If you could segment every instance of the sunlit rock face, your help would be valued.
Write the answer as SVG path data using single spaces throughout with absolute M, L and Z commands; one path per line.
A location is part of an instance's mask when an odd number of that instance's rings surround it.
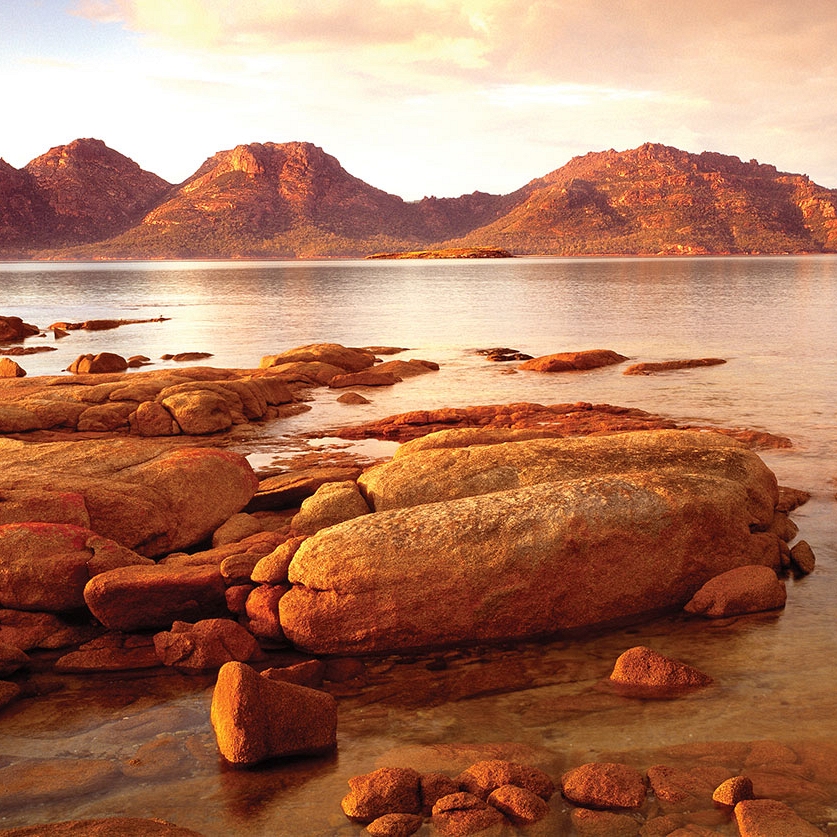
M 10 440 L 0 440 L 4 465 L 0 487 L 16 500 L 11 509 L 4 500 L 0 505 L 0 522 L 49 522 L 78 524 L 151 558 L 197 544 L 248 503 L 258 487 L 258 480 L 243 456 L 226 451 L 203 448 L 177 448 L 160 441 L 130 438 L 29 444 Z M 46 491 L 55 501 L 54 505 L 37 501 L 38 491 Z
M 540 636 L 623 620 L 667 608 L 682 607 L 705 581 L 731 568 L 748 564 L 780 567 L 780 540 L 769 529 L 778 495 L 775 478 L 756 455 L 717 435 L 661 432 L 568 440 L 542 440 L 454 449 L 420 451 L 373 470 L 361 482 L 377 512 L 321 530 L 299 546 L 288 571 L 293 588 L 279 603 L 284 634 L 298 647 L 321 653 L 377 651 Z M 403 501 L 385 483 L 391 466 L 393 487 L 404 477 Z

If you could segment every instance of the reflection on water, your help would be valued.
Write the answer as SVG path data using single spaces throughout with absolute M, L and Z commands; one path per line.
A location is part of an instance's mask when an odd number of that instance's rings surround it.
M 120 815 L 160 817 L 208 835 L 360 835 L 363 829 L 346 821 L 339 807 L 349 777 L 389 763 L 455 773 L 482 757 L 509 754 L 559 775 L 570 766 L 616 755 L 640 768 L 696 758 L 671 749 L 706 742 L 782 741 L 797 753 L 837 750 L 837 638 L 835 634 L 837 551 L 835 532 L 837 362 L 832 347 L 837 307 L 837 258 L 804 259 L 521 260 L 484 263 L 326 263 L 242 265 L 27 266 L 2 268 L 5 312 L 45 326 L 60 319 L 170 315 L 169 322 L 127 326 L 112 332 L 74 333 L 51 352 L 22 359 L 30 374 L 56 371 L 80 353 L 107 349 L 128 355 L 209 349 L 217 366 L 255 366 L 263 355 L 312 341 L 408 346 L 410 356 L 439 361 L 442 370 L 367 393 L 371 405 L 343 406 L 329 390 L 315 392 L 310 411 L 273 424 L 249 428 L 239 445 L 259 471 L 268 472 L 290 452 L 311 448 L 294 437 L 411 409 L 520 401 L 555 403 L 589 401 L 635 406 L 689 422 L 756 427 L 792 437 L 794 448 L 761 454 L 783 483 L 808 490 L 814 498 L 791 515 L 819 559 L 813 575 L 788 582 L 788 606 L 781 612 L 710 622 L 675 615 L 613 632 L 552 643 L 450 650 L 413 659 L 369 659 L 364 678 L 330 686 L 339 699 L 339 748 L 335 755 L 238 771 L 222 764 L 208 721 L 213 677 L 187 677 L 168 672 L 149 675 L 54 676 L 46 664 L 22 679 L 28 694 L 0 714 L 0 766 L 30 778 L 29 792 L 9 795 L 0 787 L 0 827 L 63 819 Z M 649 377 L 624 377 L 618 367 L 565 377 L 518 373 L 472 354 L 475 348 L 508 345 L 535 354 L 595 347 L 613 348 L 639 361 L 722 355 L 726 365 Z M 641 643 L 710 673 L 717 685 L 677 700 L 642 702 L 614 694 L 605 681 L 618 654 Z M 798 764 L 810 785 L 791 791 L 788 767 L 783 786 L 801 813 L 836 819 L 837 782 Z M 569 833 L 565 807 L 556 799 L 539 835 Z M 65 763 L 73 780 L 41 787 L 46 762 Z M 743 769 L 746 756 L 726 748 L 730 768 Z M 312 443 L 339 452 L 344 442 L 330 437 Z M 368 442 L 372 459 L 392 451 Z M 713 826 L 723 835 L 737 832 L 723 820 Z

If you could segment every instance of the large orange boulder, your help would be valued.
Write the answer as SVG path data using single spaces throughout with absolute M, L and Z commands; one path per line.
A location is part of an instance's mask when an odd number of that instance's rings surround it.
M 239 765 L 252 765 L 271 758 L 296 756 L 326 752 L 336 747 L 337 712 L 335 699 L 327 693 L 286 682 L 272 680 L 262 676 L 242 662 L 228 662 L 220 669 L 211 704 L 211 720 L 220 752 L 227 761 Z
M 754 524 L 766 530 L 773 520 L 779 493 L 776 478 L 759 457 L 734 440 L 722 434 L 679 430 L 657 430 L 575 438 L 536 438 L 493 443 L 497 431 L 484 432 L 490 443 L 480 443 L 479 431 L 442 432 L 404 445 L 391 460 L 366 470 L 357 482 L 373 509 L 378 511 L 449 500 L 545 483 L 640 472 L 680 474 L 690 472 L 716 476 L 741 483 L 747 492 L 748 511 L 753 517 Z M 438 435 L 439 448 L 430 447 Z
M 244 457 L 226 450 L 178 447 L 156 440 L 127 437 L 112 439 L 46 443 L 26 443 L 0 438 L 3 467 L 0 477 L 0 491 L 10 491 L 16 502 L 14 521 L 41 521 L 46 515 L 51 522 L 83 523 L 95 532 L 151 558 L 193 546 L 211 535 L 219 526 L 245 506 L 258 488 L 258 480 Z M 37 497 L 39 491 L 49 492 L 51 496 L 64 498 L 55 508 L 64 509 L 65 521 L 58 520 Z M 1 521 L 4 503 L 0 502 Z
M 777 494 L 775 477 L 753 454 L 702 434 L 650 434 L 640 441 L 637 433 L 579 440 L 577 445 L 534 458 L 523 467 L 511 451 L 546 443 L 541 440 L 494 446 L 503 452 L 474 446 L 464 451 L 426 451 L 394 460 L 393 464 L 413 461 L 413 478 L 422 488 L 415 492 L 405 477 L 399 495 L 419 504 L 368 514 L 318 531 L 300 546 L 289 567 L 290 590 L 279 603 L 284 634 L 295 644 L 314 653 L 359 653 L 549 635 L 684 605 L 705 581 L 733 567 L 751 564 L 780 567 L 779 537 L 767 530 L 773 518 Z M 376 507 L 391 496 L 390 487 L 363 477 L 358 481 Z M 420 458 L 439 453 L 450 458 L 433 458 L 434 467 L 423 468 Z M 461 494 L 460 483 L 470 495 L 438 501 L 438 495 Z
M 91 578 L 100 573 L 120 567 L 148 565 L 154 563 L 131 550 L 88 529 L 68 524 L 27 522 L 0 525 L 0 606 L 21 610 L 60 612 L 84 607 L 84 588 Z

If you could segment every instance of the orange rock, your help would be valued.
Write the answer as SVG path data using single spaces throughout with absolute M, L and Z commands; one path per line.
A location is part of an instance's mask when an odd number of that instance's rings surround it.
M 337 713 L 336 700 L 327 693 L 289 683 L 271 680 L 256 673 L 252 668 L 241 662 L 228 662 L 220 669 L 212 700 L 210 717 L 220 752 L 226 760 L 234 764 L 250 765 L 272 758 L 321 753 L 336 748 Z
M 434 805 L 442 797 L 459 792 L 460 787 L 458 782 L 445 774 L 432 772 L 422 774 L 420 780 L 420 788 L 422 804 L 422 813 L 426 816 L 430 816 Z
M 610 676 L 611 681 L 628 690 L 629 695 L 633 689 L 638 696 L 675 694 L 680 691 L 709 686 L 713 679 L 697 669 L 678 661 L 666 657 L 644 646 L 636 646 L 623 653 L 617 660 Z
M 735 806 L 734 814 L 740 837 L 765 837 L 765 835 L 776 835 L 776 837 L 822 837 L 822 831 L 798 815 L 787 805 L 779 801 L 768 799 L 743 800 Z
M 132 631 L 153 628 L 168 628 L 174 621 L 205 618 L 226 613 L 225 583 L 217 566 L 182 567 L 153 564 L 149 566 L 125 567 L 101 573 L 90 580 L 84 590 L 84 600 L 92 613 L 102 624 L 112 630 Z
M 260 584 L 253 589 L 248 596 L 245 604 L 246 624 L 251 633 L 260 638 L 280 641 L 284 641 L 284 633 L 280 623 L 279 608 L 279 602 L 289 589 L 290 585 L 272 585 Z
M 124 357 L 110 352 L 102 352 L 95 355 L 91 354 L 81 355 L 72 362 L 67 371 L 76 374 L 95 374 L 121 372 L 128 368 L 127 361 Z
M 490 794 L 499 787 L 506 785 L 512 785 L 531 791 L 546 801 L 550 799 L 555 790 L 555 786 L 551 778 L 540 769 L 515 762 L 498 759 L 492 759 L 475 763 L 459 775 L 456 780 L 462 789 L 482 799 L 487 799 Z
M 261 672 L 262 676 L 272 680 L 278 680 L 312 688 L 318 688 L 322 685 L 326 671 L 326 665 L 322 660 L 312 659 L 292 665 L 279 668 L 270 668 Z
M 25 377 L 27 373 L 19 364 L 7 357 L 2 357 L 0 360 L 0 378 L 18 378 Z
M 343 799 L 341 805 L 346 816 L 361 822 L 369 822 L 387 814 L 396 813 L 417 815 L 421 813 L 422 805 L 420 794 L 420 774 L 411 768 L 383 767 L 372 772 L 349 779 L 350 792 Z
M 292 509 L 299 506 L 303 499 L 314 494 L 323 483 L 350 480 L 356 480 L 362 469 L 352 466 L 327 466 L 294 470 L 285 474 L 268 477 L 260 481 L 257 492 L 245 509 L 249 512 L 274 509 Z
M 502 813 L 478 797 L 466 792 L 460 792 L 443 797 L 437 801 L 432 810 L 432 826 L 445 837 L 464 837 L 504 824 L 504 819 Z
M 720 618 L 777 609 L 785 607 L 786 595 L 785 584 L 777 577 L 775 571 L 768 567 L 755 565 L 735 568 L 712 578 L 701 587 L 683 609 L 688 613 L 713 618 Z
M 154 668 L 160 666 L 160 661 L 155 651 L 152 638 L 144 635 L 109 633 L 83 644 L 76 650 L 64 655 L 55 662 L 55 671 L 83 673 L 90 672 L 132 670 Z
M 16 646 L 8 645 L 4 643 L 0 643 L 0 677 L 7 676 L 24 667 L 29 663 L 29 658 L 21 649 Z
M 84 588 L 98 574 L 118 568 L 154 565 L 150 560 L 123 546 L 88 529 L 68 524 L 31 522 L 0 525 L 0 605 L 9 608 L 53 612 L 72 610 L 84 606 Z
M 806 575 L 814 571 L 816 561 L 814 553 L 807 541 L 800 540 L 791 548 L 790 553 L 792 565 L 799 574 Z
M 719 785 L 713 793 L 712 798 L 717 805 L 733 808 L 739 802 L 754 798 L 752 781 L 745 776 L 737 776 L 726 780 Z
M 661 362 L 645 362 L 631 365 L 622 373 L 626 375 L 648 375 L 660 372 L 725 364 L 727 361 L 721 358 L 701 358 L 699 359 L 678 360 Z
M 312 534 L 321 529 L 370 513 L 369 506 L 354 481 L 328 482 L 320 486 L 313 495 L 304 500 L 299 511 L 290 522 L 292 530 L 301 534 Z
M 614 808 L 637 809 L 645 802 L 646 790 L 644 778 L 638 771 L 624 764 L 603 762 L 592 762 L 580 766 L 565 773 L 561 781 L 563 794 L 566 799 L 579 806 L 600 809 Z
M 541 820 L 549 813 L 549 806 L 546 801 L 536 794 L 528 790 L 512 785 L 504 785 L 492 791 L 487 800 L 488 804 L 493 806 L 503 814 L 516 826 L 523 826 L 532 824 Z
M 172 666 L 185 671 L 199 671 L 218 668 L 225 663 L 233 660 L 245 662 L 256 658 L 262 653 L 254 637 L 241 625 L 229 619 L 216 618 L 201 620 L 193 624 L 179 621 L 174 622 L 170 631 L 160 632 L 154 636 L 154 645 L 157 656 L 164 665 Z
M 368 824 L 366 831 L 374 837 L 409 837 L 420 829 L 423 823 L 423 817 L 419 815 L 396 813 L 392 813 L 379 817 Z
M 250 577 L 252 581 L 261 584 L 283 584 L 287 583 L 288 568 L 295 553 L 305 538 L 304 536 L 296 536 L 289 539 L 280 544 L 272 551 L 259 560 L 252 570 Z
M 266 368 L 277 366 L 281 364 L 297 362 L 309 363 L 314 362 L 327 363 L 338 367 L 345 372 L 357 372 L 373 366 L 376 356 L 371 352 L 365 349 L 345 347 L 339 344 L 329 343 L 320 343 L 297 347 L 276 355 L 272 355 L 262 358 L 261 367 Z
M 692 810 L 696 807 L 711 807 L 714 793 L 721 783 L 730 778 L 731 771 L 721 766 L 699 765 L 684 769 L 663 765 L 655 765 L 648 769 L 647 774 L 652 790 L 666 811 Z
M 403 380 L 390 372 L 382 371 L 375 369 L 371 369 L 358 372 L 337 375 L 329 381 L 329 387 L 333 389 L 363 386 L 371 387 L 386 386 L 391 386 Z
M 523 362 L 518 369 L 539 372 L 553 372 L 582 371 L 620 363 L 628 359 L 628 358 L 611 350 L 601 349 L 560 353 L 536 358 Z

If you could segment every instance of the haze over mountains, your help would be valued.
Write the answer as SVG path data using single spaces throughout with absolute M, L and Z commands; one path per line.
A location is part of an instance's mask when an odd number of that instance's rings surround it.
M 310 143 L 255 143 L 216 153 L 182 184 L 172 185 L 95 139 L 80 139 L 52 149 L 19 170 L 0 160 L 0 257 L 7 259 L 168 259 L 362 257 L 376 252 L 451 247 L 501 247 L 515 254 L 593 255 L 723 254 L 837 252 L 837 190 L 820 187 L 804 175 L 778 172 L 775 167 L 711 152 L 693 154 L 653 143 L 627 151 L 594 152 L 577 158 L 506 196 L 482 193 L 409 202 L 371 186 L 346 172 L 336 159 Z

